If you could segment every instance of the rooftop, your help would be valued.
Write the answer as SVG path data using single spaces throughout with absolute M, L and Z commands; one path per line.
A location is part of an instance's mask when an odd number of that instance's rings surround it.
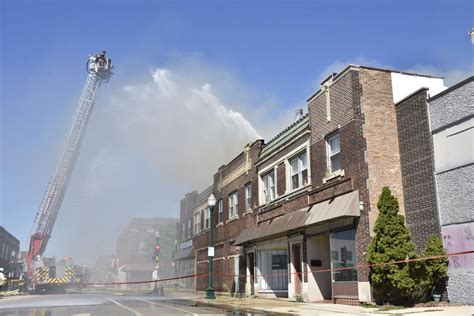
M 267 143 L 264 146 L 260 154 L 260 158 L 263 158 L 267 156 L 272 152 L 288 142 L 294 138 L 309 127 L 309 116 L 307 112 L 303 117 L 296 121 L 292 124 L 279 133 Z

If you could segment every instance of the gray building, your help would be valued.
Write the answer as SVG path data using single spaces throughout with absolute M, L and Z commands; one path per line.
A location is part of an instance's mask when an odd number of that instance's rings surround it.
M 454 253 L 474 250 L 474 196 L 473 192 L 474 158 L 474 76 L 471 77 L 430 98 L 428 109 L 431 131 L 433 137 L 436 187 L 441 231 L 447 252 Z M 474 294 L 474 253 L 450 257 L 448 291 L 450 301 L 455 303 L 474 304 L 473 292 Z
M 10 233 L 2 226 L 0 226 L 0 268 L 3 268 L 6 275 L 12 277 L 19 273 L 19 268 L 17 264 L 17 260 L 19 252 L 19 240 Z
M 186 194 L 180 202 L 180 218 L 176 230 L 176 247 L 173 258 L 175 265 L 175 270 L 176 276 L 184 278 L 179 279 L 179 283 L 180 288 L 195 290 L 195 278 L 190 277 L 185 279 L 185 276 L 194 275 L 195 273 L 195 260 L 193 242 L 192 238 L 193 234 L 193 211 L 198 195 L 197 190 Z
M 159 231 L 159 241 L 160 247 L 158 276 L 159 274 L 160 279 L 167 278 L 174 276 L 174 269 L 172 266 L 172 256 L 175 240 L 177 219 L 169 218 L 133 218 L 129 222 L 122 230 L 117 239 L 116 253 L 118 260 L 118 280 L 123 282 L 147 281 L 152 279 L 152 274 L 155 269 L 156 264 L 155 259 L 155 249 L 157 234 Z M 144 287 L 153 286 L 153 284 L 146 284 L 127 286 L 128 287 Z

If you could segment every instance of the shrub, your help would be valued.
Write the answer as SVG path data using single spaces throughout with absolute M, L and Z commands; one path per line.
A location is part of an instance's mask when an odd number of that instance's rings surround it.
M 374 264 L 403 260 L 416 257 L 415 249 L 415 245 L 411 240 L 410 233 L 405 224 L 404 216 L 399 214 L 399 206 L 398 201 L 391 193 L 389 187 L 384 187 L 378 201 L 377 206 L 379 213 L 374 230 L 375 236 L 369 245 L 367 259 L 369 263 Z M 375 293 L 376 303 L 408 304 L 412 304 L 412 295 L 415 289 L 416 281 L 413 277 L 411 271 L 409 263 L 404 263 L 390 264 L 372 267 L 370 277 Z
M 448 261 L 447 257 L 425 260 L 417 262 L 413 265 L 413 276 L 417 282 L 415 301 L 426 301 L 431 299 L 433 293 L 442 294 L 445 289 L 447 279 Z M 446 253 L 444 249 L 442 239 L 438 236 L 430 236 L 425 243 L 425 248 L 422 254 L 422 257 L 431 257 L 445 255 Z

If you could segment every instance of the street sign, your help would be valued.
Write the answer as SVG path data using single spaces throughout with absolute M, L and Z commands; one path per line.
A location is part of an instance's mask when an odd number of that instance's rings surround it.
M 214 251 L 214 247 L 208 247 L 208 257 L 214 257 L 214 253 L 215 253 Z

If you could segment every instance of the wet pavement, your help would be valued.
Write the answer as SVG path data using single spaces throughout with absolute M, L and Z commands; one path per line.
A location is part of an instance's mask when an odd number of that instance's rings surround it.
M 136 316 L 145 315 L 256 315 L 269 315 L 262 311 L 257 311 L 246 308 L 231 307 L 223 305 L 219 306 L 202 303 L 197 303 L 193 300 L 178 298 L 171 296 L 166 296 L 160 297 L 148 295 L 115 295 L 112 293 L 96 293 L 92 294 L 37 295 L 21 296 L 0 299 L 0 315 L 49 316 L 53 316 L 74 315 L 78 316 L 107 315 L 132 315 Z

